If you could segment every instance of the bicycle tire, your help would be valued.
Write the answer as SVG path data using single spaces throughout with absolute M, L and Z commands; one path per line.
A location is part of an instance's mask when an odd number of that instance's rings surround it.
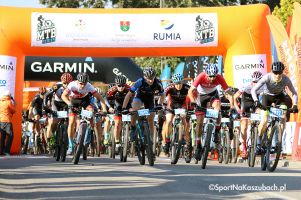
M 223 153 L 223 160 L 224 164 L 228 164 L 229 160 L 230 148 L 230 140 L 229 131 L 224 131 L 222 135 L 223 135 L 222 139 Z
M 264 171 L 265 171 L 267 167 L 266 158 L 266 152 L 265 152 L 266 150 L 267 136 L 265 132 L 263 136 L 262 135 L 261 146 L 261 151 L 262 149 L 261 156 L 261 170 Z
M 221 144 L 221 140 L 222 142 L 221 138 L 221 134 L 218 134 L 218 136 L 219 140 L 217 141 L 220 141 L 218 145 L 217 143 L 218 155 L 218 162 L 221 163 L 223 162 L 223 148 Z
M 281 153 L 281 137 L 277 136 L 276 134 L 280 133 L 280 128 L 278 123 L 276 123 L 272 128 L 272 129 L 267 141 L 267 145 L 266 158 L 267 168 L 269 172 L 274 172 L 277 167 Z M 275 153 L 276 153 L 274 162 L 272 162 L 271 158 L 271 154 L 273 154 L 273 152 L 271 152 L 272 146 L 272 142 L 274 138 L 274 137 L 278 137 L 278 139 L 276 142 Z
M 231 162 L 233 159 L 233 163 L 237 163 L 238 157 L 239 141 L 239 137 L 237 133 L 232 133 L 234 134 L 233 138 L 233 142 L 236 144 L 234 146 L 231 150 L 232 157 L 231 155 Z
M 249 152 L 248 153 L 248 163 L 249 167 L 254 167 L 256 158 L 256 150 L 258 134 L 258 128 L 256 127 L 252 127 L 251 130 L 251 144 L 248 148 Z
M 59 124 L 59 125 L 56 132 L 56 142 L 55 153 L 55 157 L 56 161 L 59 161 L 61 157 L 61 151 L 62 135 L 61 124 Z
M 78 164 L 79 162 L 80 156 L 83 150 L 84 144 L 85 135 L 88 127 L 89 126 L 85 123 L 81 123 L 79 127 L 78 134 L 80 134 L 78 139 L 79 143 L 75 145 L 75 151 L 74 155 L 73 160 L 72 160 L 74 164 Z
M 68 148 L 69 141 L 68 138 L 68 132 L 67 134 L 68 125 L 64 123 L 62 126 L 63 127 L 62 131 L 63 129 L 63 140 L 62 145 L 61 160 L 63 162 L 65 162 Z
M 202 140 L 202 144 L 204 144 L 202 156 L 202 169 L 205 169 L 206 167 L 207 162 L 208 154 L 210 150 L 210 146 L 211 138 L 213 130 L 214 129 L 213 124 L 208 124 L 207 123 L 206 128 L 203 134 L 203 135 L 205 138 L 203 142 Z
M 180 124 L 179 124 L 175 131 L 175 134 L 172 136 L 174 137 L 172 143 L 174 144 L 171 144 L 171 164 L 177 164 L 178 160 L 179 160 L 182 144 L 181 140 L 183 133 L 183 126 Z
M 123 135 L 122 150 L 120 153 L 120 158 L 122 158 L 121 161 L 123 162 L 127 162 L 128 147 L 129 139 L 129 124 L 126 124 L 125 127 L 124 133 Z
M 151 139 L 150 131 L 149 127 L 148 122 L 144 122 L 143 125 L 144 134 L 145 144 L 146 155 L 149 162 L 149 165 L 152 166 L 154 165 L 154 158 L 153 147 L 153 143 Z

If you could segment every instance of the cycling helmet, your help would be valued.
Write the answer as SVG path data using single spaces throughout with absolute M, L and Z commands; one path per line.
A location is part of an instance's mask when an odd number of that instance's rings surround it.
M 44 86 L 39 88 L 39 92 L 41 95 L 45 94 L 47 90 L 46 89 Z
M 77 76 L 77 80 L 80 82 L 86 83 L 89 82 L 89 75 L 86 73 L 79 73 Z
M 146 67 L 145 69 L 144 67 L 143 74 L 144 76 L 149 79 L 152 79 L 156 77 L 156 73 L 155 69 L 154 69 L 151 67 Z
M 283 72 L 284 68 L 285 68 L 283 63 L 278 61 L 272 63 L 272 67 L 271 67 L 273 72 Z
M 183 75 L 178 73 L 176 75 L 175 73 L 172 77 L 172 82 L 175 83 L 181 83 L 184 79 Z
M 207 75 L 212 76 L 216 76 L 218 72 L 218 68 L 216 64 L 207 64 L 209 65 L 205 68 L 207 69 L 205 70 Z
M 263 76 L 263 74 L 259 71 L 255 71 L 254 73 L 253 71 L 252 78 L 253 83 L 254 82 L 258 82 Z
M 67 83 L 70 83 L 73 79 L 73 78 L 71 74 L 69 73 L 64 73 L 62 74 L 60 80 L 61 78 L 61 82 L 69 84 Z
M 122 75 L 117 75 L 115 79 L 115 83 L 118 84 L 125 84 L 126 82 L 126 77 Z

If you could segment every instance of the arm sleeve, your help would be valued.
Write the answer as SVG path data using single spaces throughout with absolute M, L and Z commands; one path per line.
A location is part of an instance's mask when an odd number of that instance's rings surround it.
M 217 76 L 219 83 L 225 92 L 229 87 L 224 78 L 220 75 Z
M 201 81 L 202 77 L 203 79 L 204 73 L 200 73 L 195 79 L 192 85 L 196 88 L 197 88 L 197 87 Z
M 52 89 L 50 89 L 45 95 L 44 99 L 43 100 L 43 106 L 45 107 L 47 104 L 48 100 L 52 98 L 55 91 Z
M 131 88 L 130 91 L 133 93 L 137 91 L 138 89 L 142 84 L 142 79 L 138 79 L 135 83 Z
M 264 76 L 264 77 L 260 79 L 260 81 L 256 83 L 256 84 L 251 90 L 251 94 L 254 101 L 258 101 L 257 93 L 257 89 L 258 90 L 265 84 L 267 77 L 268 76 Z
M 287 85 L 289 89 L 292 93 L 293 104 L 296 105 L 298 104 L 298 96 L 296 91 L 290 79 L 288 77 L 288 81 Z

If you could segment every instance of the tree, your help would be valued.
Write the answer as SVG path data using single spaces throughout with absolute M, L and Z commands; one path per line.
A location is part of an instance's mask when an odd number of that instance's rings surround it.
M 301 3 L 301 0 L 281 0 L 280 3 L 280 7 L 276 6 L 272 14 L 276 16 L 281 20 L 285 27 L 287 24 L 287 22 L 289 18 L 292 14 L 293 10 L 293 4 L 294 2 L 298 2 Z
M 103 8 L 105 4 L 104 5 L 105 1 L 101 0 L 39 0 L 40 3 L 47 6 L 47 7 L 68 8 L 78 8 L 82 7 L 87 8 Z

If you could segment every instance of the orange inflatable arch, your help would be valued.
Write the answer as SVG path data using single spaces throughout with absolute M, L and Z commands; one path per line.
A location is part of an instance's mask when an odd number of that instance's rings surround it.
M 0 7 L 0 24 L 1 28 L 0 37 L 0 82 L 5 79 L 4 74 L 14 70 L 15 75 L 6 75 L 10 78 L 4 81 L 14 94 L 17 111 L 13 118 L 14 137 L 12 153 L 20 152 L 22 109 L 24 78 L 24 66 L 25 56 L 39 56 L 116 57 L 163 56 L 185 56 L 222 55 L 224 60 L 225 77 L 231 86 L 234 82 L 233 71 L 234 56 L 244 55 L 263 55 L 267 58 L 265 65 L 269 66 L 271 61 L 270 38 L 270 31 L 265 17 L 270 13 L 268 6 L 263 4 L 256 5 L 225 7 L 157 9 L 96 9 L 26 8 Z M 0 85 L 0 90 L 6 85 Z M 13 85 L 8 85 L 11 80 Z

